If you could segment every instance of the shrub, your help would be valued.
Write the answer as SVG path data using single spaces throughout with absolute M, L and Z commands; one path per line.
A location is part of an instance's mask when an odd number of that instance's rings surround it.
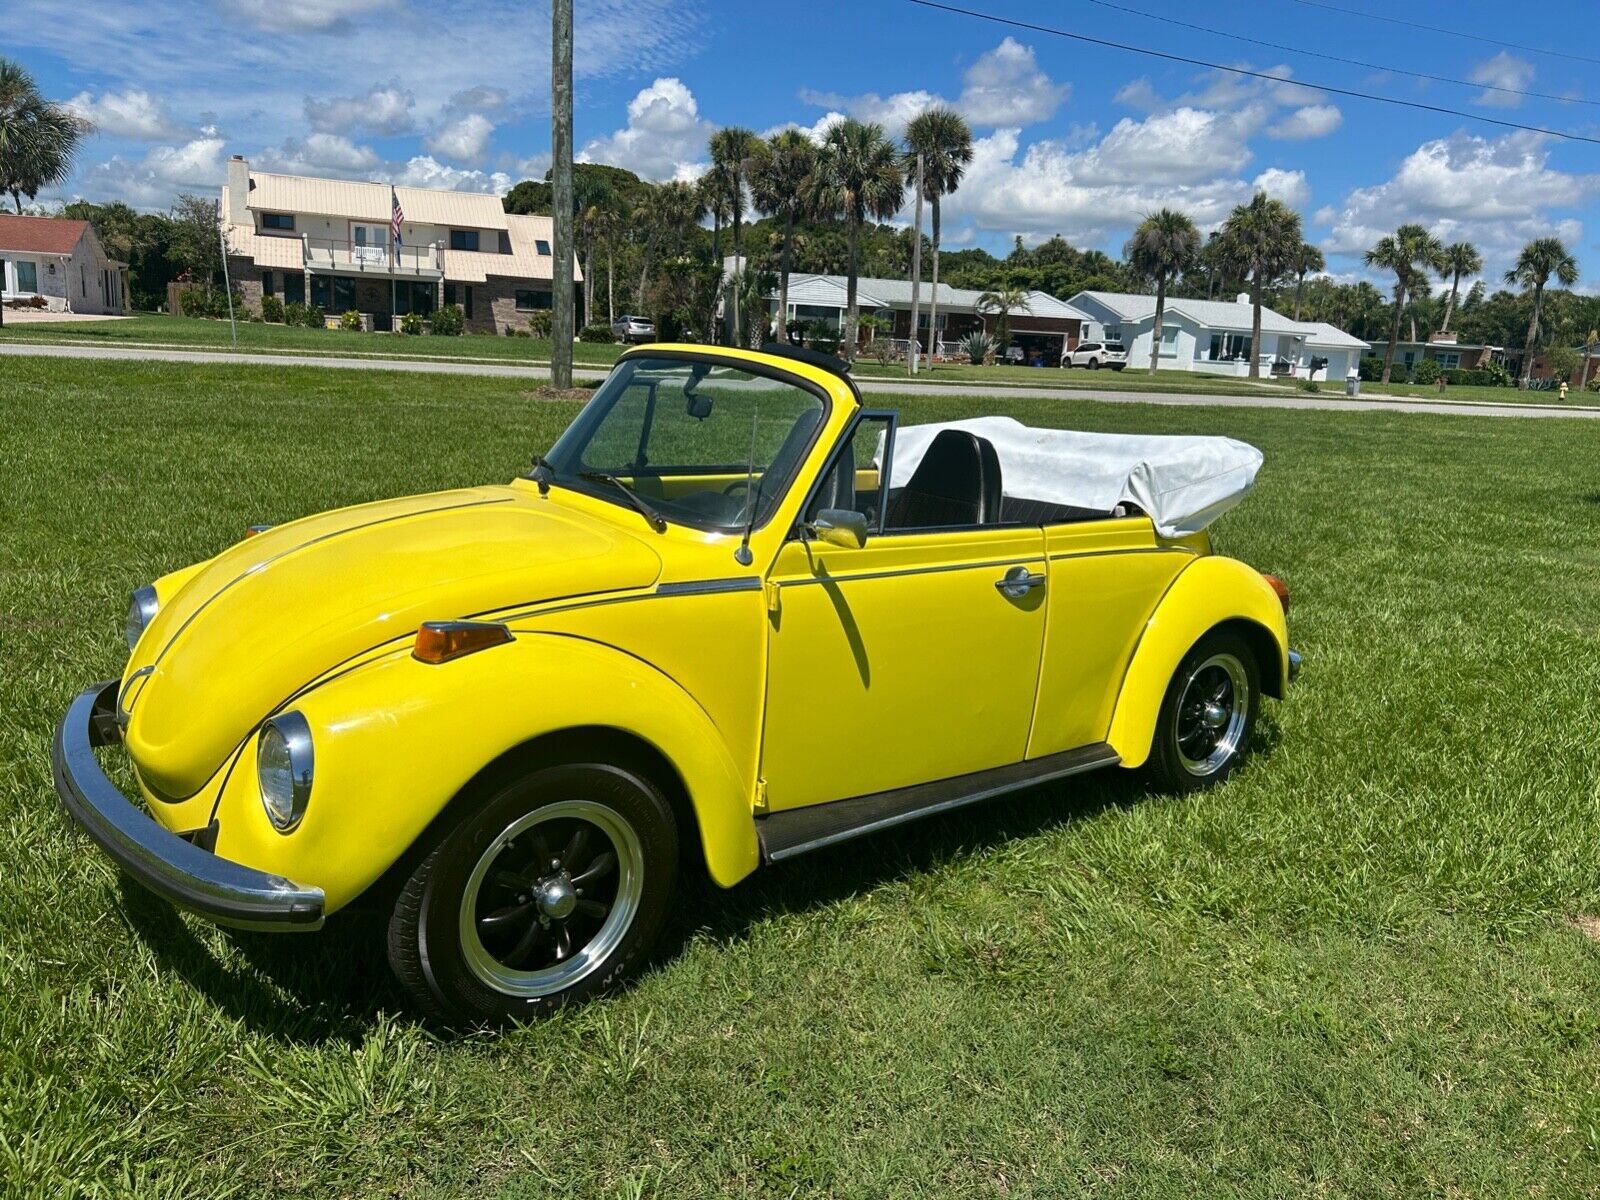
M 1437 361 L 1430 359 L 1423 359 L 1413 364 L 1411 371 L 1411 382 L 1421 385 L 1435 384 L 1441 375 L 1441 369 Z
M 458 305 L 446 305 L 435 312 L 431 325 L 433 336 L 459 336 L 463 332 L 465 320 L 463 308 Z
M 324 309 L 317 305 L 313 304 L 306 307 L 304 314 L 304 323 L 308 328 L 323 329 L 326 325 L 326 314 Z
M 1300 380 L 1298 385 L 1301 390 L 1310 393 L 1316 393 L 1322 390 L 1321 385 L 1318 381 L 1308 378 Z
M 178 298 L 181 315 L 189 317 L 216 317 L 218 308 L 217 297 L 208 289 L 189 288 L 181 290 Z
M 268 294 L 263 296 L 261 304 L 261 316 L 264 321 L 274 323 L 281 323 L 284 319 L 284 303 L 277 296 Z
M 972 365 L 983 365 L 995 352 L 997 345 L 992 337 L 982 332 L 974 332 L 962 341 L 962 349 Z
M 413 311 L 403 314 L 400 320 L 399 329 L 402 334 L 415 336 L 423 333 L 423 320 L 421 314 Z
M 1382 372 L 1382 361 L 1380 356 L 1374 355 L 1360 357 L 1358 364 L 1358 375 L 1361 380 L 1370 382 L 1380 380 Z
M 553 313 L 548 309 L 539 309 L 530 312 L 528 319 L 528 332 L 532 337 L 546 339 L 550 337 L 553 319 Z
M 1511 386 L 1513 381 L 1509 370 L 1500 362 L 1492 360 L 1477 373 L 1488 377 L 1487 386 L 1496 386 L 1500 387 Z
M 610 326 L 598 323 L 585 326 L 579 333 L 578 340 L 587 343 L 607 344 L 615 342 L 616 338 Z
M 359 311 L 352 309 L 344 312 L 340 318 L 340 329 L 347 331 L 360 331 L 362 327 L 362 320 Z
M 838 355 L 842 341 L 839 335 L 824 328 L 812 334 L 808 344 L 810 348 L 826 354 Z
M 283 315 L 283 320 L 286 325 L 293 326 L 302 326 L 306 324 L 306 306 L 299 302 L 289 302 L 284 306 Z

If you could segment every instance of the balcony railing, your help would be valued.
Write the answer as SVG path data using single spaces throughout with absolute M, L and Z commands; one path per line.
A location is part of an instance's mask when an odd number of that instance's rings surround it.
M 331 269 L 385 275 L 416 276 L 428 274 L 437 275 L 442 272 L 442 254 L 438 243 L 427 243 L 418 245 L 402 244 L 394 257 L 389 246 L 335 239 L 307 237 L 302 238 L 305 265 L 311 269 Z

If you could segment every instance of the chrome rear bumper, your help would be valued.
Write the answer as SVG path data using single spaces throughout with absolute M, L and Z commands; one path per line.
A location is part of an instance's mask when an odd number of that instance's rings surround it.
M 52 754 L 55 786 L 61 806 L 104 852 L 139 883 L 170 902 L 221 924 L 237 928 L 273 931 L 310 931 L 323 924 L 324 894 L 320 888 L 306 886 L 224 859 L 162 827 L 144 810 L 124 796 L 105 775 L 93 752 L 96 746 L 121 742 L 115 718 L 118 681 L 98 682 L 75 698 L 57 729 Z

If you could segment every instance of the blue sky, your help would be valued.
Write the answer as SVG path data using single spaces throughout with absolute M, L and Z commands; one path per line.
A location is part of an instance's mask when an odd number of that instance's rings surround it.
M 1269 73 L 1274 81 L 1241 78 L 922 9 L 900 0 L 773 5 L 681 0 L 577 0 L 576 141 L 582 158 L 625 166 L 651 178 L 691 177 L 703 167 L 706 137 L 718 126 L 740 124 L 765 132 L 790 124 L 820 133 L 840 113 L 881 121 L 893 131 L 936 98 L 965 111 L 978 139 L 969 178 L 947 204 L 946 243 L 1004 250 L 1018 233 L 1031 242 L 1059 232 L 1076 244 L 1116 252 L 1141 214 L 1169 204 L 1211 227 L 1259 186 L 1295 205 L 1337 277 L 1361 275 L 1360 250 L 1404 220 L 1419 220 L 1447 239 L 1475 240 L 1497 275 L 1527 238 L 1555 232 L 1578 254 L 1587 291 L 1600 288 L 1600 147 L 1316 92 L 1295 82 L 1307 80 L 1408 98 L 1508 120 L 1600 136 L 1596 64 L 1380 23 L 1294 0 L 1216 0 L 1204 7 L 1167 0 L 1128 0 L 1128 6 L 1287 45 L 1490 85 L 1569 97 L 1569 103 L 1405 78 L 1177 28 L 1079 0 L 1044 6 L 997 0 L 987 11 Z M 167 0 L 163 3 L 6 0 L 0 52 L 26 63 L 50 95 L 81 109 L 100 126 L 75 177 L 57 195 L 164 207 L 176 192 L 215 189 L 229 153 L 243 153 L 261 168 L 494 191 L 548 166 L 549 10 L 520 0 Z M 1532 23 L 1510 22 L 1503 2 L 1430 0 L 1401 7 L 1370 0 L 1329 0 L 1342 6 L 1583 55 L 1592 4 L 1552 0 Z

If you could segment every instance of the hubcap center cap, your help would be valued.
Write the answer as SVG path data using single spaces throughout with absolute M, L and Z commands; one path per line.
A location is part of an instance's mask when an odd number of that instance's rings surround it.
M 1211 730 L 1221 730 L 1227 723 L 1230 715 L 1228 709 L 1216 701 L 1210 701 L 1205 704 L 1201 715 L 1203 723 Z
M 537 902 L 541 915 L 554 920 L 564 920 L 572 914 L 576 907 L 577 897 L 571 881 L 564 876 L 559 876 L 542 880 L 537 887 Z

